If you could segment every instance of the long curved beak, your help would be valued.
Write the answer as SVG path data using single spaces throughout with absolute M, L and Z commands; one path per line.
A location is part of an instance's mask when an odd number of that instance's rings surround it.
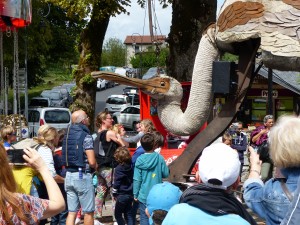
M 161 94 L 168 92 L 168 91 L 170 87 L 170 79 L 166 77 L 156 77 L 146 80 L 139 79 L 135 78 L 129 78 L 125 76 L 122 76 L 118 74 L 112 72 L 102 71 L 95 71 L 91 73 L 92 77 L 96 79 L 99 78 L 116 82 L 118 83 L 136 87 L 140 88 L 141 90 L 145 92 L 156 93 L 163 93 Z

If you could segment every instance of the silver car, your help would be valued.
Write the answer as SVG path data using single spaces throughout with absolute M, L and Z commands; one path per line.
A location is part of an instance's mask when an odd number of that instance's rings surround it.
M 136 124 L 140 121 L 140 106 L 130 106 L 119 112 L 117 112 L 112 115 L 113 118 L 115 123 L 117 123 L 121 124 L 126 128 L 128 128 L 132 130 L 136 130 L 135 129 Z

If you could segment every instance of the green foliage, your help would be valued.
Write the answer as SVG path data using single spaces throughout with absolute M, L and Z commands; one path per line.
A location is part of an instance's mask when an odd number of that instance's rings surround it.
M 166 58 L 167 58 L 169 53 L 169 49 L 168 48 L 164 48 L 160 49 L 160 53 L 158 57 L 157 59 L 157 57 L 153 47 L 151 47 L 147 49 L 148 50 L 140 53 L 131 58 L 130 63 L 132 64 L 133 68 L 140 68 L 140 67 L 144 68 L 157 67 L 157 66 L 161 67 L 165 67 L 166 65 Z
M 94 83 L 95 81 L 95 79 L 90 75 L 92 74 L 85 74 L 85 76 L 84 76 L 80 79 L 80 83 L 83 85 L 89 85 Z
M 112 66 L 120 67 L 125 65 L 125 58 L 126 50 L 125 46 L 120 39 L 114 38 L 110 38 L 104 45 L 102 51 L 101 62 L 101 66 L 114 65 Z
M 67 10 L 67 15 L 71 17 L 74 16 L 78 16 L 82 19 L 84 19 L 88 17 L 88 16 L 92 14 L 93 9 L 97 4 L 97 8 L 101 8 L 101 9 L 98 13 L 97 11 L 97 16 L 99 19 L 104 18 L 108 16 L 113 16 L 117 14 L 123 13 L 127 13 L 125 7 L 130 6 L 130 0 L 78 0 L 74 1 L 66 0 L 45 0 L 46 2 L 50 2 L 58 6 Z
M 222 62 L 223 61 L 235 62 L 238 61 L 238 57 L 239 56 L 228 53 L 225 53 L 221 58 Z

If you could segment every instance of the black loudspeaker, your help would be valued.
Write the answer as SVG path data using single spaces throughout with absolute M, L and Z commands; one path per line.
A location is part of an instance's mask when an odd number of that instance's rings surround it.
M 220 61 L 214 61 L 213 63 L 212 78 L 212 89 L 213 93 L 224 94 L 234 93 L 237 87 L 238 78 L 236 72 L 235 74 L 236 65 L 234 62 Z

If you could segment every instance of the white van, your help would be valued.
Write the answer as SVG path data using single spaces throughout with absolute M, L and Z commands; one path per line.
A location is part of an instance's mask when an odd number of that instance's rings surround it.
M 29 133 L 30 137 L 34 137 L 37 136 L 38 131 L 39 127 L 45 124 L 47 124 L 59 130 L 62 129 L 67 129 L 67 128 L 71 123 L 71 113 L 69 109 L 67 108 L 43 107 L 45 108 L 29 108 L 28 113 L 28 121 Z

